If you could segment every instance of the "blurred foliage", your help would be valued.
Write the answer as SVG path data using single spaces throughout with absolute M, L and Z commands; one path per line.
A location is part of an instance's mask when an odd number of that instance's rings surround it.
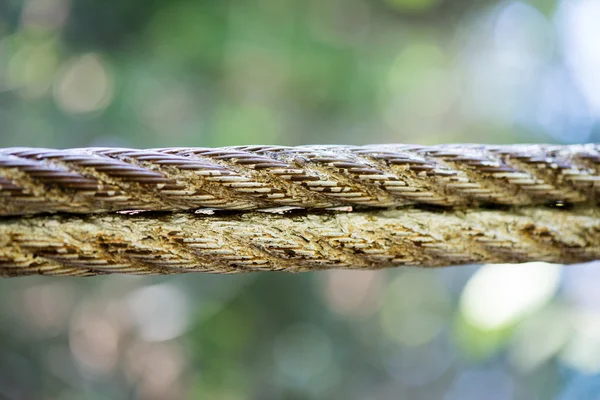
M 0 146 L 72 147 L 98 145 L 145 147 L 259 144 L 492 142 L 564 142 L 593 141 L 598 139 L 600 49 L 598 45 L 600 10 L 595 0 L 482 1 L 478 0 L 79 0 L 9 0 L 0 3 Z M 600 384 L 600 273 L 596 264 L 562 270 L 548 265 L 521 266 L 514 280 L 514 270 L 470 267 L 438 270 L 336 271 L 290 275 L 269 273 L 240 276 L 189 275 L 165 278 L 107 277 L 89 279 L 31 278 L 0 281 L 0 396 L 9 399 L 429 399 L 593 399 Z

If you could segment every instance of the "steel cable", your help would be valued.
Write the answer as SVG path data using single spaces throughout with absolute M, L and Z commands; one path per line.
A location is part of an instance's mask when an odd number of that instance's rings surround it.
M 83 276 L 111 273 L 152 274 L 169 274 L 189 272 L 236 273 L 255 271 L 285 271 L 296 272 L 334 268 L 370 269 L 405 265 L 430 267 L 482 263 L 516 263 L 534 260 L 565 263 L 583 262 L 600 258 L 600 210 L 593 207 L 577 207 L 570 209 L 555 207 L 528 207 L 508 209 L 428 210 L 405 207 L 396 209 L 355 212 L 294 212 L 284 215 L 254 212 L 236 213 L 222 211 L 209 216 L 190 213 L 141 213 L 137 215 L 114 214 L 71 216 L 64 215 L 4 218 L 0 224 L 0 275 L 17 276 L 34 274 Z
M 146 150 L 111 148 L 93 148 L 58 150 L 33 148 L 0 148 L 0 216 L 55 212 L 72 213 L 98 213 L 122 210 L 164 210 L 174 211 L 200 209 L 252 210 L 288 207 L 311 209 L 350 206 L 357 208 L 392 207 L 416 204 L 428 204 L 449 207 L 475 207 L 488 204 L 521 206 L 559 203 L 572 204 L 596 204 L 599 198 L 600 184 L 600 153 L 598 145 L 514 145 L 508 146 L 466 145 L 417 146 L 399 145 L 373 145 L 369 146 L 251 146 L 216 148 L 173 148 Z

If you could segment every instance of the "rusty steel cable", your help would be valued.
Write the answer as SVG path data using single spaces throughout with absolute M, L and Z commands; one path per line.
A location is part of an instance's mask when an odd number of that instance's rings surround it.
M 151 210 L 174 211 L 202 209 L 251 210 L 282 208 L 323 209 L 342 206 L 358 208 L 389 207 L 423 204 L 451 207 L 473 207 L 489 204 L 524 206 L 558 203 L 571 204 L 596 204 L 600 197 L 600 145 L 512 145 L 508 146 L 468 145 L 415 146 L 403 145 L 371 145 L 367 146 L 250 146 L 215 148 L 174 148 L 143 150 L 115 148 L 90 148 L 61 150 L 32 148 L 0 148 L 0 214 L 5 216 L 54 212 L 89 214 L 123 210 Z
M 593 207 L 545 207 L 536 206 L 507 209 L 428 210 L 409 207 L 358 212 L 317 212 L 299 211 L 284 215 L 253 212 L 241 213 L 221 211 L 211 215 L 201 215 L 187 212 L 173 213 L 142 213 L 135 215 L 115 214 L 68 216 L 60 215 L 4 218 L 0 224 L 0 275 L 11 276 L 35 274 L 84 276 L 111 273 L 154 274 L 171 274 L 188 272 L 237 273 L 252 271 L 286 271 L 295 272 L 333 268 L 371 269 L 404 265 L 432 267 L 478 263 L 515 263 L 533 260 L 566 263 L 581 262 L 600 258 L 600 209 Z
M 545 261 L 571 263 L 600 259 L 600 145 L 562 145 L 462 145 L 420 146 L 396 145 L 347 146 L 249 146 L 218 148 L 173 148 L 142 150 L 118 148 L 90 148 L 61 150 L 32 148 L 0 148 L 0 276 L 18 276 L 35 274 L 85 276 L 111 273 L 170 274 L 193 271 L 232 273 L 262 270 L 295 272 L 331 268 L 375 269 L 389 266 L 410 265 L 430 267 L 474 263 Z

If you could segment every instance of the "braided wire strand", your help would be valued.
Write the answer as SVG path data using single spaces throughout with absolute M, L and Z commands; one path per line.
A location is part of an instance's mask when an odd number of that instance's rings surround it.
M 143 274 L 171 274 L 195 271 L 214 273 L 240 273 L 252 271 L 285 271 L 296 272 L 334 268 L 371 269 L 405 265 L 431 267 L 480 263 L 518 263 L 532 260 L 565 263 L 576 263 L 600 258 L 600 210 L 594 207 L 576 207 L 569 210 L 556 207 L 531 207 L 508 209 L 428 210 L 410 207 L 359 212 L 296 212 L 286 215 L 251 212 L 245 213 L 218 212 L 213 215 L 199 215 L 191 213 L 143 213 L 136 215 L 111 214 L 75 216 L 43 216 L 4 218 L 0 224 L 0 274 L 7 277 L 36 274 L 85 276 L 112 273 Z
M 74 213 L 98 213 L 123 210 L 177 211 L 198 209 L 257 210 L 284 207 L 323 209 L 342 206 L 367 207 L 390 207 L 425 204 L 449 207 L 464 207 L 494 204 L 517 206 L 549 204 L 559 202 L 570 204 L 595 204 L 599 201 L 600 183 L 600 152 L 597 144 L 564 146 L 546 145 L 512 145 L 508 146 L 468 145 L 417 146 L 401 145 L 337 146 L 245 146 L 218 148 L 173 148 L 142 150 L 115 148 L 90 148 L 61 150 L 33 148 L 0 148 L 0 216 L 61 212 Z

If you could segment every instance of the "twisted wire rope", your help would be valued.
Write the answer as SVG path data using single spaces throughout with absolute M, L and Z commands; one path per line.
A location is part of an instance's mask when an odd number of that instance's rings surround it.
M 111 214 L 79 216 L 45 216 L 6 218 L 0 225 L 0 276 L 17 276 L 34 274 L 86 276 L 110 273 L 145 274 L 174 274 L 187 272 L 238 273 L 253 271 L 283 271 L 296 272 L 334 268 L 371 269 L 402 265 L 431 267 L 480 263 L 495 263 L 537 261 L 568 263 L 582 262 L 600 258 L 600 210 L 586 207 L 567 210 L 559 208 L 535 207 L 501 210 L 473 209 L 462 211 L 426 210 L 407 207 L 399 209 L 342 213 L 319 213 L 299 212 L 288 215 L 220 212 L 210 216 L 187 213 L 156 213 L 132 215 Z
M 482 263 L 540 261 L 571 263 L 600 259 L 600 148 L 596 145 L 523 145 L 498 146 L 474 145 L 411 146 L 407 145 L 337 146 L 245 146 L 214 148 L 171 148 L 140 150 L 120 148 L 93 148 L 71 149 L 12 148 L 0 149 L 0 276 L 40 274 L 84 276 L 112 273 L 147 274 L 172 274 L 194 271 L 232 273 L 264 270 L 297 272 L 330 268 L 370 269 L 401 265 L 436 266 Z
M 369 146 L 246 146 L 215 148 L 173 148 L 142 150 L 114 148 L 90 148 L 61 150 L 32 148 L 0 148 L 0 215 L 20 215 L 52 212 L 91 213 L 125 210 L 191 210 L 204 208 L 248 211 L 281 207 L 320 209 L 343 206 L 366 207 L 390 207 L 420 204 L 456 207 L 492 204 L 520 206 L 547 204 L 558 202 L 573 204 L 597 203 L 600 189 L 600 151 L 597 145 L 554 146 L 550 145 L 515 145 L 507 146 L 461 145 L 421 146 L 395 145 L 373 145 Z

